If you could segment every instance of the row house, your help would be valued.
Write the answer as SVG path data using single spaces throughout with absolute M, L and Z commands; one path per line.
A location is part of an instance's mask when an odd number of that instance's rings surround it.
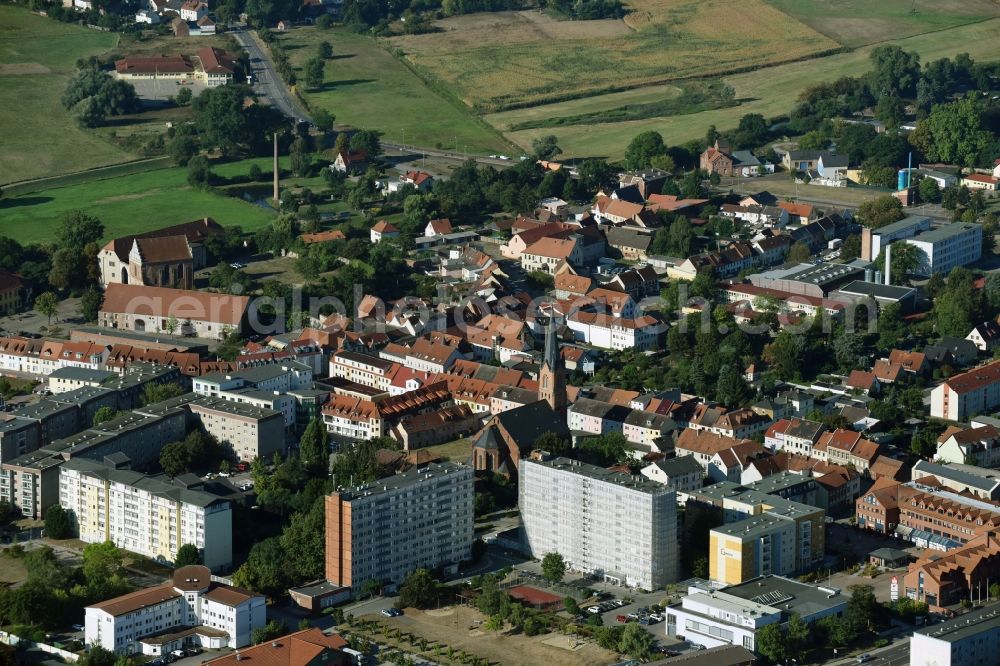
M 787 210 L 776 206 L 767 206 L 723 204 L 720 209 L 719 215 L 744 222 L 753 226 L 769 228 L 781 228 L 787 226 L 789 219 L 789 214 Z
M 675 424 L 669 417 L 624 406 L 587 398 L 578 398 L 567 411 L 567 423 L 571 433 L 601 435 L 612 432 L 621 432 L 628 442 L 640 448 L 644 452 L 662 453 L 670 451 L 670 434 L 675 428 Z
M 862 473 L 867 475 L 869 469 L 879 455 L 880 447 L 877 443 L 863 438 L 861 433 L 839 428 L 832 432 L 827 432 L 820 436 L 814 448 L 816 455 L 831 463 L 852 467 Z
M 783 451 L 808 457 L 812 457 L 814 453 L 814 447 L 823 433 L 826 429 L 824 424 L 796 417 L 791 419 L 783 419 L 773 424 L 765 433 L 764 444 L 770 449 L 776 451 Z
M 379 357 L 352 351 L 340 351 L 330 355 L 329 368 L 329 377 L 340 378 L 359 384 L 383 391 L 390 390 L 390 376 L 394 368 L 399 367 L 396 363 Z
M 740 440 L 710 432 L 694 430 L 689 428 L 681 431 L 675 443 L 675 452 L 677 456 L 692 456 L 707 474 L 713 457 L 722 451 L 730 449 L 749 440 Z
M 749 409 L 739 409 L 730 411 L 722 407 L 709 407 L 705 405 L 700 405 L 695 414 L 690 420 L 687 427 L 694 430 L 705 430 L 728 437 L 738 439 L 744 439 L 752 437 L 758 433 L 764 432 L 771 422 L 767 417 L 760 415 Z
M 322 417 L 330 434 L 337 438 L 352 440 L 367 440 L 377 437 L 392 435 L 392 428 L 404 418 L 432 411 L 454 403 L 445 383 L 435 383 L 401 395 L 388 397 L 376 402 L 348 395 L 334 395 L 322 410 Z
M 674 269 L 668 269 L 668 275 L 677 279 L 693 280 L 702 269 L 712 269 L 716 276 L 722 278 L 732 277 L 756 265 L 756 256 L 752 247 L 742 242 L 733 242 L 720 251 L 703 253 L 689 257 Z

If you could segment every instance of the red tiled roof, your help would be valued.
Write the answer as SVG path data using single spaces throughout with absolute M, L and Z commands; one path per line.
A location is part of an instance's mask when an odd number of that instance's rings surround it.
M 1000 361 L 995 361 L 951 377 L 944 382 L 952 391 L 960 394 L 970 392 L 1000 382 Z
M 241 323 L 249 303 L 249 297 L 187 290 L 113 283 L 107 286 L 101 311 L 118 314 L 124 313 L 162 317 L 173 316 L 182 321 L 186 319 L 219 323 L 236 326 Z
M 383 234 L 388 233 L 399 233 L 399 229 L 392 224 L 384 220 L 381 220 L 375 224 L 372 228 L 375 232 Z
M 193 74 L 195 68 L 190 59 L 182 55 L 157 55 L 144 57 L 127 57 L 114 62 L 117 74 Z

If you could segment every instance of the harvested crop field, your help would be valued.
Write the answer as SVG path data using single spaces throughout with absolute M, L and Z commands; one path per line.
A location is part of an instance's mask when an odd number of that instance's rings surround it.
M 478 111 L 486 112 L 582 97 L 594 92 L 607 92 L 679 79 L 705 76 L 800 59 L 840 47 L 837 43 L 761 0 L 734 3 L 723 0 L 636 0 L 628 5 L 633 11 L 622 20 L 560 21 L 538 11 L 505 12 L 454 17 L 435 22 L 441 32 L 393 38 L 392 42 L 425 76 L 450 87 L 461 100 Z
M 769 0 L 771 4 L 841 44 L 854 47 L 951 28 L 1000 16 L 1000 3 L 991 0 L 842 0 Z
M 801 90 L 818 82 L 834 80 L 841 76 L 857 76 L 870 69 L 869 53 L 872 47 L 865 47 L 854 51 L 722 77 L 724 82 L 734 87 L 737 98 L 745 101 L 738 106 L 689 114 L 620 122 L 570 125 L 558 127 L 512 131 L 512 127 L 541 118 L 569 115 L 561 103 L 488 115 L 486 119 L 500 129 L 514 142 L 527 149 L 535 138 L 547 134 L 555 134 L 566 156 L 576 157 L 597 156 L 620 159 L 630 140 L 640 132 L 654 130 L 660 132 L 668 144 L 677 144 L 704 136 L 706 129 L 713 124 L 722 129 L 735 127 L 742 115 L 753 112 L 772 117 L 788 112 Z M 1000 55 L 1000 18 L 889 42 L 919 53 L 923 62 L 967 52 L 977 61 L 996 60 Z M 630 91 L 627 100 L 611 95 L 590 97 L 590 103 L 597 105 L 604 99 L 611 100 L 614 107 L 619 102 L 635 103 L 652 102 L 662 97 L 663 92 L 658 86 Z

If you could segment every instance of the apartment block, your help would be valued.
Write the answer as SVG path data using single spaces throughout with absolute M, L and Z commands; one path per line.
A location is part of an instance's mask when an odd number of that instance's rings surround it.
M 191 565 L 175 569 L 171 581 L 102 602 L 85 608 L 85 641 L 87 645 L 98 645 L 117 654 L 167 655 L 174 650 L 195 646 L 209 649 L 242 648 L 250 645 L 253 630 L 266 625 L 266 599 L 261 595 L 213 581 L 210 570 L 202 565 Z
M 721 482 L 688 494 L 685 515 L 686 526 L 698 524 L 697 516 L 705 511 L 722 525 L 710 531 L 709 571 L 713 581 L 729 584 L 738 584 L 759 575 L 799 573 L 810 569 L 822 561 L 825 547 L 825 509 L 800 500 L 822 501 L 821 487 L 814 479 L 781 472 L 748 486 L 730 482 Z
M 221 398 L 201 398 L 189 404 L 188 408 L 207 432 L 217 438 L 219 442 L 226 446 L 242 461 L 251 462 L 257 457 L 270 458 L 274 452 L 282 452 L 285 447 L 285 419 L 280 412 L 247 404 L 229 401 Z
M 310 365 L 298 361 L 288 360 L 279 363 L 264 363 L 226 373 L 213 373 L 192 379 L 193 391 L 199 395 L 218 398 L 224 392 L 230 392 L 245 389 L 255 389 L 263 391 L 284 393 L 290 391 L 312 388 L 313 371 Z
M 329 376 L 342 378 L 355 383 L 384 391 L 390 390 L 392 371 L 396 364 L 389 360 L 353 351 L 340 351 L 331 355 L 329 365 Z
M 117 465 L 78 458 L 67 460 L 60 468 L 59 503 L 72 515 L 80 540 L 89 543 L 113 542 L 119 547 L 168 564 L 173 562 L 179 547 L 188 543 L 197 547 L 205 565 L 213 570 L 226 570 L 232 566 L 232 514 L 230 501 L 200 489 L 202 482 L 198 477 L 169 479 L 165 477 L 151 477 Z
M 132 412 L 66 438 L 56 440 L 28 453 L 0 464 L 0 500 L 5 500 L 18 507 L 24 516 L 40 520 L 49 506 L 59 502 L 59 465 L 72 458 L 84 458 L 101 461 L 108 456 L 124 456 L 139 468 L 157 461 L 164 444 L 183 439 L 186 430 L 187 418 L 182 410 L 173 410 L 157 416 L 148 415 Z
M 533 556 L 539 558 L 550 552 L 560 552 L 569 567 L 588 574 L 596 574 L 611 582 L 652 590 L 677 580 L 678 570 L 677 512 L 675 490 L 641 476 L 632 476 L 561 457 L 550 460 L 523 459 L 520 466 L 519 503 L 523 524 L 524 544 Z
M 992 409 L 1000 405 L 1000 361 L 994 361 L 969 371 L 951 376 L 931 391 L 931 416 L 954 421 L 963 421 L 972 416 Z
M 420 467 L 368 484 L 335 492 L 326 497 L 326 579 L 331 583 L 356 590 L 369 581 L 397 586 L 415 569 L 444 567 L 456 570 L 459 563 L 470 558 L 473 539 L 474 492 L 472 468 L 457 463 L 447 462 Z

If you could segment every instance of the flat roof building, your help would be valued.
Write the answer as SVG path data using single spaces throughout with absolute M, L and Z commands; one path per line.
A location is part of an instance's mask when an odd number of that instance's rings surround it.
M 470 558 L 473 539 L 474 492 L 472 467 L 451 462 L 435 463 L 353 488 L 344 488 L 326 497 L 326 578 L 331 583 L 356 590 L 369 581 L 392 586 L 399 584 L 416 568 L 432 569 L 443 566 L 456 570 L 459 563 Z
M 533 556 L 540 558 L 550 552 L 559 552 L 570 567 L 583 572 L 602 576 L 611 582 L 652 590 L 677 580 L 678 568 L 677 511 L 675 490 L 639 475 L 624 474 L 566 458 L 559 457 L 551 460 L 526 459 L 520 462 L 519 505 L 522 517 L 524 543 Z
M 1000 606 L 994 605 L 962 615 L 951 620 L 915 631 L 910 641 L 910 666 L 977 666 L 997 663 L 997 644 L 1000 640 Z

